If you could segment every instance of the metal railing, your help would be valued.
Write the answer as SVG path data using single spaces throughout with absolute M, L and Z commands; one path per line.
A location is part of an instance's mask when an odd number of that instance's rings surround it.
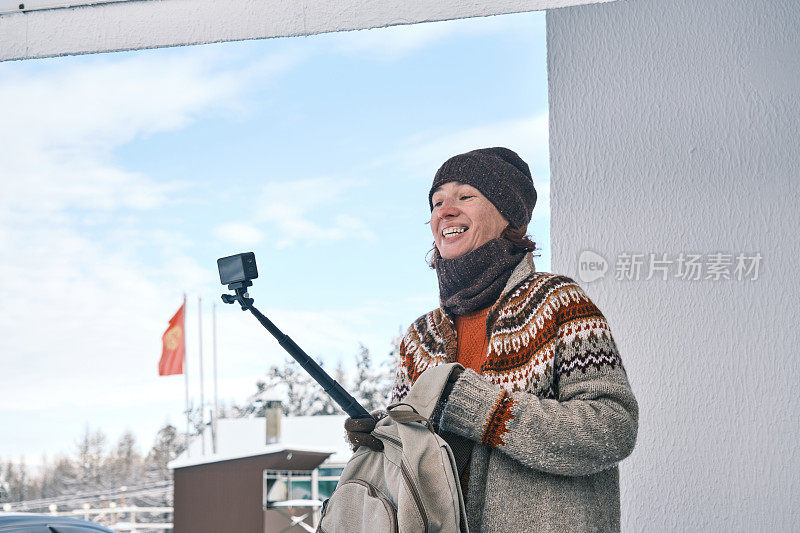
M 52 510 L 53 505 L 60 507 L 78 507 L 84 504 L 101 504 L 105 501 L 119 500 L 123 503 L 125 498 L 131 498 L 151 496 L 159 496 L 173 493 L 173 482 L 170 480 L 135 486 L 120 487 L 113 489 L 84 492 L 55 497 L 6 503 L 2 507 L 3 511 L 26 512 L 44 510 Z
M 171 531 L 173 527 L 172 522 L 145 522 L 137 521 L 141 514 L 151 515 L 156 514 L 168 514 L 172 517 L 173 507 L 150 507 L 128 506 L 118 506 L 95 509 L 80 509 L 74 510 L 69 513 L 58 513 L 65 514 L 77 515 L 85 519 L 106 525 L 120 532 L 155 532 Z M 119 519 L 126 519 L 125 522 Z

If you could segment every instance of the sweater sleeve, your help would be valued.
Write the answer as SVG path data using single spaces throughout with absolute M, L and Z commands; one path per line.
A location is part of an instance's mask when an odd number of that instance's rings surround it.
M 390 400 L 390 404 L 401 401 L 409 392 L 411 384 L 410 385 L 409 370 L 411 366 L 406 347 L 407 347 L 406 337 L 400 342 L 400 360 L 397 367 L 394 381 L 391 389 Z
M 528 467 L 553 474 L 577 476 L 592 474 L 614 466 L 633 451 L 638 427 L 638 405 L 630 387 L 615 343 L 603 315 L 598 309 L 588 320 L 574 320 L 568 311 L 560 316 L 555 340 L 553 370 L 557 399 L 548 399 L 526 392 L 508 392 L 503 387 L 491 383 L 472 370 L 466 370 L 457 381 L 448 399 L 441 417 L 441 428 L 502 451 Z

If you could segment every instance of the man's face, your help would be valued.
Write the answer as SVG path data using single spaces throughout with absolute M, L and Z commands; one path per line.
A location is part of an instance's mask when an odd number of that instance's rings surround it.
M 490 240 L 500 237 L 508 222 L 488 199 L 472 186 L 459 182 L 448 182 L 437 188 L 432 197 L 433 208 L 430 223 L 436 246 L 442 258 L 449 259 L 458 257 L 481 246 Z

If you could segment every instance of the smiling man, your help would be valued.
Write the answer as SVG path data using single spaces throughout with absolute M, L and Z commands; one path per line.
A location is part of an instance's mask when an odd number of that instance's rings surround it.
M 431 264 L 438 274 L 441 306 L 419 318 L 410 327 L 400 346 L 401 362 L 392 392 L 392 402 L 401 401 L 421 374 L 430 367 L 458 361 L 463 367 L 447 385 L 431 421 L 459 457 L 461 487 L 464 493 L 470 532 L 619 531 L 620 523 L 618 463 L 633 451 L 638 427 L 638 406 L 606 319 L 578 284 L 566 276 L 535 271 L 532 253 L 537 247 L 525 233 L 537 198 L 528 165 L 514 152 L 505 148 L 485 148 L 458 155 L 446 161 L 435 175 L 429 194 L 434 249 Z M 376 421 L 370 419 L 345 422 L 351 444 L 381 448 L 381 442 L 370 433 Z

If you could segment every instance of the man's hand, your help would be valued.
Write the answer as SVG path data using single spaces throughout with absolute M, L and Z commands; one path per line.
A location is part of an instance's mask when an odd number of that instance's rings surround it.
M 357 419 L 349 418 L 345 421 L 344 427 L 346 432 L 346 439 L 354 452 L 359 446 L 366 446 L 375 451 L 383 451 L 383 442 L 371 434 L 379 420 L 387 416 L 385 411 L 381 410 L 372 411 L 370 418 L 361 418 Z

